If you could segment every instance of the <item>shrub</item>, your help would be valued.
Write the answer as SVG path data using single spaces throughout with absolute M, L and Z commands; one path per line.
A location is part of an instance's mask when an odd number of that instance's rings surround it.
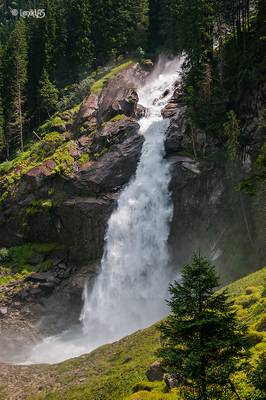
M 0 262 L 4 262 L 8 261 L 10 257 L 9 254 L 9 250 L 6 248 L 1 248 L 0 251 Z

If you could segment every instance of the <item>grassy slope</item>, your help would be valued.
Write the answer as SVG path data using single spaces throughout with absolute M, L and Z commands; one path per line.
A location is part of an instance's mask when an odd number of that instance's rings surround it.
M 163 383 L 151 386 L 152 392 L 141 391 L 132 395 L 132 388 L 139 382 L 145 380 L 145 372 L 151 363 L 155 359 L 154 352 L 159 345 L 159 335 L 154 326 L 145 330 L 140 331 L 113 344 L 104 346 L 87 355 L 52 366 L 6 367 L 0 368 L 0 381 L 3 382 L 8 371 L 9 377 L 9 384 L 0 386 L 0 399 L 57 400 L 118 400 L 127 398 L 131 400 L 164 400 L 178 399 L 178 394 L 173 392 L 168 394 L 163 393 Z M 266 300 L 265 296 L 266 278 L 266 267 L 228 286 L 229 291 L 236 303 L 240 319 L 248 323 L 254 343 L 252 350 L 252 363 L 255 364 L 258 356 L 261 352 L 266 351 L 266 332 L 261 330 L 262 322 L 266 317 Z M 242 373 L 235 378 L 238 383 L 238 388 L 243 394 L 252 390 L 244 383 L 244 377 Z

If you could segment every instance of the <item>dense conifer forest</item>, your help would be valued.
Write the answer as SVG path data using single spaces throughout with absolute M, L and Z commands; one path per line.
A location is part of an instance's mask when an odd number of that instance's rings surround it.
M 0 9 L 0 62 L 0 139 L 2 160 L 8 158 L 18 150 L 23 150 L 25 142 L 34 137 L 33 131 L 40 123 L 56 111 L 65 109 L 69 106 L 68 95 L 72 89 L 71 84 L 82 81 L 102 66 L 130 56 L 138 58 L 154 57 L 162 51 L 169 54 L 185 53 L 187 58 L 186 71 L 186 85 L 187 99 L 193 119 L 198 126 L 208 129 L 209 133 L 215 135 L 222 135 L 225 111 L 230 111 L 229 120 L 238 114 L 237 100 L 249 86 L 259 85 L 265 71 L 265 22 L 266 6 L 264 0 L 133 0 L 122 1 L 118 0 L 78 0 L 15 1 L 3 0 Z M 36 9 L 45 10 L 45 18 L 28 17 L 12 14 L 12 10 Z M 238 79 L 231 80 L 232 75 Z M 203 90 L 204 96 L 199 95 Z
M 266 184 L 266 0 L 0 0 L 0 400 L 79 400 L 265 400 L 266 334 Z

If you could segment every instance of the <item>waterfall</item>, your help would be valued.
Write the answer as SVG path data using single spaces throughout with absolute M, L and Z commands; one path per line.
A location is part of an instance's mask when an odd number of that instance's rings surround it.
M 114 341 L 137 330 L 148 326 L 163 317 L 167 312 L 165 302 L 169 282 L 172 277 L 170 272 L 167 245 L 173 208 L 168 188 L 170 179 L 170 168 L 165 156 L 164 143 L 165 133 L 170 121 L 161 117 L 161 109 L 169 102 L 174 90 L 174 84 L 180 78 L 181 60 L 176 59 L 168 62 L 159 62 L 157 66 L 143 87 L 138 89 L 139 101 L 146 109 L 146 116 L 140 120 L 140 134 L 144 135 L 145 139 L 136 174 L 120 194 L 116 209 L 111 216 L 108 225 L 106 236 L 104 253 L 101 263 L 100 272 L 90 293 L 86 286 L 84 290 L 84 303 L 80 318 L 82 325 L 82 332 L 74 332 L 69 330 L 59 335 L 46 338 L 34 347 L 25 363 L 55 363 L 90 351 L 103 344 Z
M 170 278 L 168 266 L 168 259 L 167 242 L 169 234 L 169 227 L 172 215 L 172 207 L 170 195 L 168 189 L 170 178 L 169 164 L 165 159 L 164 143 L 165 133 L 170 121 L 162 119 L 161 110 L 168 102 L 172 95 L 174 84 L 177 78 L 177 70 L 178 64 L 176 60 L 164 64 L 162 71 L 160 64 L 143 88 L 139 88 L 139 101 L 146 109 L 146 116 L 140 120 L 140 134 L 144 135 L 145 139 L 140 160 L 134 177 L 120 195 L 116 209 L 111 216 L 108 225 L 104 255 L 101 264 L 101 271 L 90 294 L 85 287 L 84 300 L 84 305 L 81 317 L 84 333 L 89 336 L 95 346 L 109 341 L 113 341 L 134 331 L 145 327 L 162 317 L 165 313 L 165 299 Z

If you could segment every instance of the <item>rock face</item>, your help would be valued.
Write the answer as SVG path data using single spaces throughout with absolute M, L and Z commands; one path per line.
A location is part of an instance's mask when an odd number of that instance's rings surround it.
M 214 138 L 207 137 L 204 131 L 198 130 L 193 130 L 184 105 L 182 99 L 175 104 L 176 110 L 170 121 L 169 127 L 166 133 L 165 147 L 168 159 L 172 166 L 172 179 L 170 185 L 174 207 L 174 211 L 169 241 L 169 248 L 172 256 L 173 268 L 184 265 L 190 259 L 192 254 L 200 249 L 202 253 L 215 263 L 224 282 L 238 278 L 246 271 L 250 271 L 254 264 L 263 265 L 266 259 L 265 248 L 260 231 L 256 208 L 263 205 L 263 195 L 257 194 L 256 198 L 251 198 L 235 190 L 237 185 L 250 171 L 248 161 L 240 162 L 235 167 L 229 161 L 225 162 L 221 155 L 226 153 L 225 143 L 220 143 Z M 248 136 L 252 131 L 252 136 L 249 140 L 256 140 L 255 128 L 244 122 L 243 127 Z M 167 109 L 172 111 L 172 99 L 168 109 L 167 105 L 164 112 L 167 117 Z
M 85 99 L 68 134 L 71 141 L 71 150 L 69 154 L 74 159 L 74 168 L 71 174 L 63 175 L 54 172 L 57 165 L 55 161 L 49 159 L 33 168 L 29 169 L 19 181 L 12 196 L 7 199 L 2 207 L 0 215 L 0 248 L 32 242 L 38 243 L 49 242 L 64 246 L 64 258 L 54 262 L 53 266 L 49 272 L 34 272 L 19 287 L 17 299 L 21 311 L 26 303 L 34 323 L 38 317 L 42 316 L 42 331 L 46 326 L 54 329 L 53 333 L 66 328 L 73 322 L 77 323 L 82 301 L 82 292 L 85 280 L 95 275 L 103 252 L 104 240 L 108 220 L 115 205 L 119 192 L 134 174 L 141 152 L 144 139 L 139 133 L 139 126 L 137 119 L 146 111 L 138 105 L 138 97 L 135 88 L 146 73 L 134 65 L 121 73 L 106 84 L 101 94 L 92 94 Z M 86 156 L 82 165 L 78 164 L 75 170 L 75 160 L 79 159 L 82 154 Z M 47 329 L 47 334 L 52 332 Z
M 99 96 L 96 94 L 92 94 L 86 98 L 83 102 L 80 109 L 77 117 L 72 128 L 76 136 L 80 136 L 81 132 L 80 132 L 82 128 L 82 134 L 89 134 L 89 133 L 94 131 L 97 127 L 97 118 L 98 106 Z

